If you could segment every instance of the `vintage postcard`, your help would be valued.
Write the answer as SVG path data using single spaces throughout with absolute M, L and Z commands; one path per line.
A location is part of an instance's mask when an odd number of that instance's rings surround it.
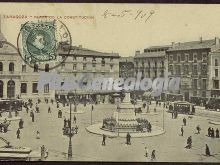
M 12 3 L 1 3 L 0 8 L 0 161 L 77 161 L 120 162 L 220 162 L 219 134 L 220 120 L 220 5 L 186 4 L 125 4 L 43 3 Z

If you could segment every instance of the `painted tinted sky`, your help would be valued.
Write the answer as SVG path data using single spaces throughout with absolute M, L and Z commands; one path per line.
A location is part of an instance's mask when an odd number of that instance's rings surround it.
M 142 50 L 149 46 L 172 44 L 170 42 L 180 42 L 196 40 L 201 36 L 205 39 L 210 39 L 220 35 L 220 5 L 176 5 L 172 4 L 168 5 L 160 4 L 45 4 L 39 4 L 35 3 L 31 4 L 15 3 L 1 3 L 0 10 L 2 15 L 44 15 L 65 16 L 63 15 L 80 16 L 87 15 L 96 17 L 94 20 L 62 20 L 70 30 L 73 41 L 73 45 L 81 45 L 84 47 L 99 51 L 108 52 L 116 52 L 123 56 L 133 56 L 136 50 Z M 21 23 L 26 23 L 27 19 L 20 20 L 8 19 L 2 19 L 2 31 L 9 42 L 10 42 L 16 45 L 18 33 L 19 33 Z M 124 10 L 132 10 L 133 14 L 140 10 L 147 13 L 153 10 L 156 12 L 151 17 L 145 24 L 145 21 L 140 19 L 136 20 L 132 16 L 128 16 L 121 18 L 109 17 L 105 19 L 102 15 L 107 9 L 113 13 L 119 13 Z

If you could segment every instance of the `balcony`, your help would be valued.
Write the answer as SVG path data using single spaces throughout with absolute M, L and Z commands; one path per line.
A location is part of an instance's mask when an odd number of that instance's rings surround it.
M 212 77 L 212 80 L 220 80 L 220 78 L 218 77 Z

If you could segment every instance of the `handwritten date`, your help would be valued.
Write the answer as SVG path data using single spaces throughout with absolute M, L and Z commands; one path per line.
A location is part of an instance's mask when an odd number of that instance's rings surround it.
M 132 11 L 134 10 L 123 10 L 119 12 L 115 13 L 110 11 L 108 9 L 106 10 L 105 11 L 102 16 L 106 19 L 106 18 L 113 17 L 124 18 L 129 16 L 133 18 L 135 20 L 145 20 L 143 21 L 147 22 L 151 16 L 155 13 L 155 11 L 145 12 L 142 10 Z

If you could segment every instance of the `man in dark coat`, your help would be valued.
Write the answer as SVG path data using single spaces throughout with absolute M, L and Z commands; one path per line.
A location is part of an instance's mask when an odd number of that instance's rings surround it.
M 103 136 L 102 145 L 107 145 L 105 144 L 106 136 L 104 133 Z
M 217 127 L 216 132 L 216 138 L 219 138 L 219 131 Z
M 16 134 L 17 135 L 17 139 L 20 139 L 20 129 L 18 127 Z
M 206 143 L 205 155 L 207 156 L 211 156 L 209 148 L 207 144 Z
M 130 142 L 131 137 L 129 133 L 127 133 L 126 138 L 126 144 L 131 145 L 131 140 Z
M 64 127 L 68 126 L 67 125 L 67 121 L 65 117 L 64 119 Z
M 25 122 L 21 119 L 20 118 L 19 124 L 19 128 L 22 129 L 23 128 L 23 124 Z
M 192 145 L 192 137 L 190 137 L 192 136 L 188 137 L 187 141 L 187 145 L 186 148 L 191 149 Z
M 183 129 L 183 125 L 181 128 L 181 136 L 183 136 L 184 130 Z
M 184 116 L 183 121 L 184 126 L 186 126 L 186 118 Z
M 211 127 L 209 127 L 208 130 L 208 137 L 212 136 L 211 135 Z
M 211 137 L 214 138 L 215 138 L 215 132 L 213 128 L 211 130 Z

